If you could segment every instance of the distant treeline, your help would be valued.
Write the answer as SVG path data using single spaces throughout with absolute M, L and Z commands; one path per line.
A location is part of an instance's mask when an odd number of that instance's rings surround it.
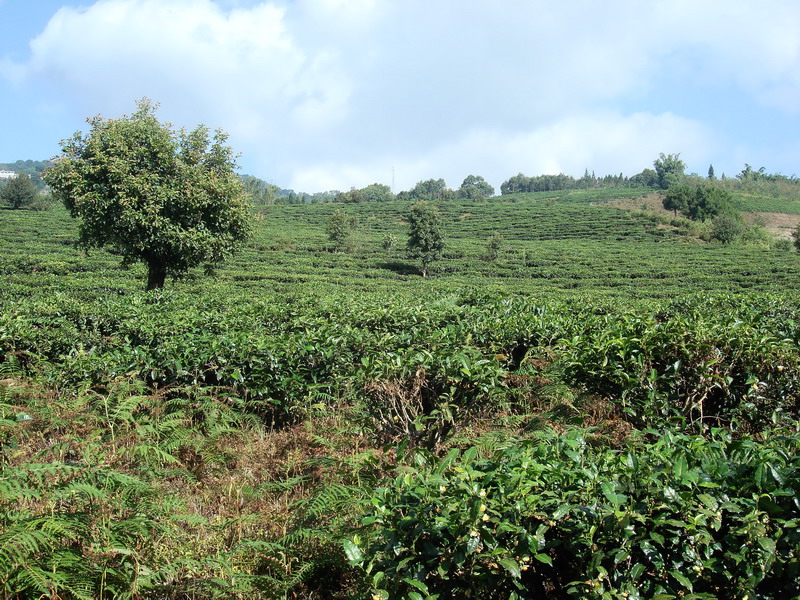
M 412 189 L 394 194 L 389 186 L 381 183 L 374 183 L 363 188 L 352 188 L 348 191 L 332 190 L 310 194 L 283 188 L 251 175 L 242 175 L 241 179 L 253 204 L 257 205 L 290 204 L 313 204 L 327 202 L 355 203 L 400 200 L 416 201 L 420 200 L 483 199 L 495 196 L 495 189 L 480 176 L 470 175 L 466 177 L 459 188 L 451 190 L 443 179 L 431 179 L 420 181 Z M 644 187 L 665 188 L 657 170 L 647 168 L 628 178 L 621 173 L 598 176 L 586 169 L 582 177 L 578 178 L 563 173 L 528 176 L 521 173 L 513 176 L 500 185 L 501 195 L 566 190 L 606 188 L 639 188 Z M 778 173 L 768 173 L 764 167 L 757 169 L 746 163 L 741 172 L 733 178 L 728 178 L 723 174 L 718 180 L 714 173 L 713 165 L 709 167 L 707 179 L 717 181 L 728 187 L 749 187 L 767 184 L 777 184 L 793 188 L 800 185 L 800 179 Z M 38 190 L 42 190 L 46 187 L 41 178 L 42 172 L 51 165 L 51 161 L 18 160 L 12 163 L 0 163 L 0 169 L 29 175 Z M 699 179 L 698 175 L 684 175 L 681 168 L 678 176 Z
M 621 173 L 617 175 L 606 175 L 598 178 L 593 171 L 590 175 L 587 169 L 582 177 L 577 179 L 569 175 L 563 174 L 551 175 L 527 176 L 521 173 L 512 177 L 501 185 L 501 194 L 505 195 L 517 193 L 597 188 L 602 187 L 638 187 L 655 185 L 657 179 L 656 172 L 648 169 L 631 178 L 626 177 Z
M 0 170 L 8 171 L 12 171 L 19 174 L 25 174 L 29 176 L 38 190 L 42 190 L 46 187 L 41 178 L 41 173 L 53 163 L 49 161 L 18 160 L 13 163 L 0 163 Z

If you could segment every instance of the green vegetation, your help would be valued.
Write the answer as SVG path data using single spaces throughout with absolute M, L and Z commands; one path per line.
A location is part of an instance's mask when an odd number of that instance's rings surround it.
M 0 200 L 7 202 L 13 210 L 27 207 L 33 204 L 37 196 L 37 192 L 36 188 L 28 175 L 24 174 L 18 174 L 17 176 L 4 183 L 0 190 Z
M 440 259 L 445 248 L 445 244 L 440 211 L 425 201 L 418 201 L 411 208 L 408 218 L 410 230 L 407 246 L 412 255 L 421 261 L 421 273 L 423 277 L 427 276 L 431 263 Z
M 732 209 L 731 202 L 731 194 L 725 190 L 709 184 L 692 185 L 688 184 L 675 184 L 668 189 L 664 196 L 663 205 L 665 209 L 674 211 L 677 216 L 677 211 L 693 220 L 703 221 L 726 212 L 730 213 Z
M 29 176 L 39 192 L 44 189 L 45 185 L 41 177 L 42 173 L 53 164 L 49 161 L 36 161 L 30 160 L 18 160 L 13 163 L 0 163 L 0 170 L 4 170 L 11 171 Z
M 680 154 L 672 154 L 666 155 L 661 153 L 658 159 L 654 160 L 654 167 L 656 174 L 658 187 L 666 190 L 680 183 L 684 176 L 686 165 L 680 158 Z
M 248 232 L 248 212 L 244 201 L 241 181 L 234 173 L 235 164 L 231 147 L 225 146 L 226 136 L 220 130 L 210 140 L 208 129 L 201 125 L 190 132 L 175 132 L 155 118 L 155 105 L 145 99 L 138 103 L 138 110 L 131 116 L 118 119 L 91 118 L 91 131 L 85 136 L 78 132 L 70 139 L 63 142 L 63 153 L 43 177 L 73 216 L 81 219 L 79 241 L 84 248 L 111 246 L 127 263 L 139 261 L 148 267 L 147 290 L 163 287 L 167 275 L 176 276 L 199 264 L 215 265 L 231 254 Z
M 355 225 L 355 219 L 341 210 L 335 210 L 327 222 L 326 230 L 329 239 L 333 245 L 334 250 L 339 251 L 348 251 L 352 250 L 353 238 L 353 232 Z
M 62 207 L 43 212 L 3 211 L 0 227 L 0 471 L 0 591 L 7 598 L 356 598 L 621 598 L 775 599 L 800 595 L 800 452 L 800 310 L 798 253 L 739 238 L 704 242 L 697 232 L 722 239 L 725 223 L 697 223 L 642 209 L 662 201 L 647 187 L 604 186 L 587 172 L 588 187 L 485 198 L 450 197 L 415 205 L 401 199 L 293 204 L 259 202 L 253 236 L 209 278 L 189 268 L 181 280 L 152 291 L 141 290 L 146 264 L 119 265 L 119 257 L 103 247 L 86 256 L 73 245 L 81 228 Z M 790 181 L 720 180 L 739 210 L 769 202 L 792 211 L 793 197 L 750 196 L 750 185 L 796 186 Z M 330 223 L 357 221 L 350 253 L 330 252 Z M 436 258 L 436 277 L 419 277 L 423 248 Z M 403 239 L 439 240 L 431 246 L 399 247 Z M 250 197 L 269 189 L 251 180 Z
M 482 176 L 470 175 L 465 178 L 457 192 L 459 198 L 475 200 L 482 200 L 494 196 L 494 189 Z

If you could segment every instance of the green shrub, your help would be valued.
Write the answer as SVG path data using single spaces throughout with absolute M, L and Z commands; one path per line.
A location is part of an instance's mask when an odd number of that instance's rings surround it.
M 734 309 L 720 304 L 702 306 L 703 299 L 684 306 L 677 304 L 650 316 L 617 314 L 599 316 L 587 321 L 585 330 L 564 341 L 561 355 L 567 380 L 591 392 L 613 400 L 639 425 L 654 425 L 679 416 L 701 423 L 729 423 L 735 420 L 754 428 L 771 425 L 774 414 L 797 418 L 800 387 L 797 375 L 800 358 L 791 319 L 786 326 L 766 319 L 766 307 L 744 304 Z
M 654 431 L 621 451 L 593 447 L 579 430 L 560 437 L 551 434 L 516 445 L 491 458 L 480 458 L 475 447 L 461 453 L 455 450 L 440 460 L 418 453 L 413 467 L 404 465 L 390 484 L 377 490 L 364 506 L 363 531 L 344 543 L 350 562 L 364 570 L 379 599 L 506 598 L 687 598 L 774 599 L 794 597 L 800 592 L 800 504 L 800 436 L 795 432 L 775 436 L 762 444 L 749 440 L 734 440 L 722 430 L 714 430 L 710 439 L 667 432 L 657 436 Z

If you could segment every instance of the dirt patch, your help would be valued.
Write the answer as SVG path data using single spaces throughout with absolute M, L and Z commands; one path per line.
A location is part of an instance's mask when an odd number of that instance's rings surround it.
M 655 193 L 647 196 L 634 198 L 622 198 L 613 200 L 605 203 L 605 206 L 626 210 L 646 210 L 669 216 L 673 216 L 673 212 L 663 208 L 662 200 L 663 198 L 661 194 Z
M 774 212 L 743 212 L 742 215 L 747 223 L 761 225 L 769 234 L 782 239 L 792 239 L 792 234 L 800 225 L 800 215 Z M 634 198 L 624 198 L 616 199 L 604 204 L 606 206 L 623 210 L 636 211 L 645 210 L 673 218 L 674 212 L 663 208 L 662 202 L 663 194 L 655 193 L 644 197 Z
M 800 225 L 800 215 L 771 212 L 755 212 L 753 213 L 743 213 L 743 216 L 748 223 L 755 223 L 761 225 L 769 233 L 783 239 L 792 239 L 792 234 Z

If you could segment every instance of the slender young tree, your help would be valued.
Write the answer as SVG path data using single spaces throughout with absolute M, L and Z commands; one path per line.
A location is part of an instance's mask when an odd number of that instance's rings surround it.
M 431 263 L 441 258 L 445 245 L 440 212 L 436 207 L 423 200 L 413 205 L 408 216 L 410 227 L 409 237 L 407 246 L 412 255 L 421 261 L 421 273 L 423 277 L 427 277 Z
M 352 248 L 352 243 L 353 231 L 355 224 L 354 218 L 338 208 L 331 216 L 326 225 L 326 231 L 330 240 L 333 244 L 336 251 L 346 252 Z
M 236 165 L 232 149 L 226 145 L 227 135 L 218 129 L 212 136 L 203 124 L 190 131 L 174 131 L 169 123 L 160 123 L 154 114 L 158 106 L 143 98 L 132 115 L 114 119 L 95 117 L 88 120 L 90 131 L 84 136 L 80 131 L 62 142 L 62 153 L 43 177 L 74 218 L 80 219 L 79 242 L 84 248 L 109 246 L 121 254 L 125 263 L 142 262 L 147 266 L 147 290 L 162 288 L 167 275 L 176 276 L 201 263 L 210 269 L 233 253 L 250 232 L 251 218 L 242 183 L 235 171 Z

